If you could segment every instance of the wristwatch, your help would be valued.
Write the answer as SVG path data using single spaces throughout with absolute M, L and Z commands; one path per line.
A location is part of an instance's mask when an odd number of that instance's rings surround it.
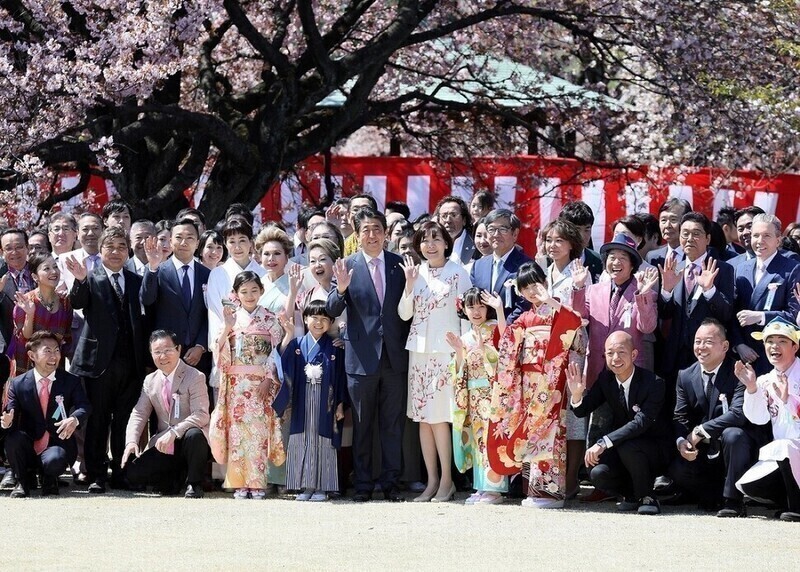
M 596 445 L 597 445 L 605 449 L 607 447 L 604 438 L 601 438 L 597 440 Z

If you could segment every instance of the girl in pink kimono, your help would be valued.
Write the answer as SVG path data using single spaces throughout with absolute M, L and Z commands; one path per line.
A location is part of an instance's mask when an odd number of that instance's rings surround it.
M 224 310 L 224 326 L 217 341 L 218 367 L 221 373 L 218 401 L 211 417 L 210 446 L 216 462 L 227 465 L 224 488 L 235 489 L 234 499 L 265 498 L 268 481 L 268 464 L 282 465 L 285 459 L 280 422 L 271 406 L 280 386 L 278 379 L 273 350 L 283 338 L 283 329 L 275 315 L 257 304 L 264 286 L 256 273 L 245 271 L 236 276 L 232 287 L 241 305 L 237 308 L 226 306 Z

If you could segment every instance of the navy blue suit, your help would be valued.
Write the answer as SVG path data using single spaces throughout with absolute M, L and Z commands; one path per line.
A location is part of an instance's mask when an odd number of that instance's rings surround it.
M 669 247 L 665 245 L 657 249 L 651 251 L 645 256 L 645 261 L 657 267 L 664 265 L 666 256 Z M 676 253 L 679 263 L 685 259 L 685 254 L 681 251 Z
M 533 261 L 518 247 L 514 247 L 501 267 L 495 283 L 491 284 L 494 257 L 490 255 L 485 256 L 474 262 L 470 276 L 473 286 L 498 294 L 503 302 L 505 315 L 508 323 L 512 323 L 520 314 L 530 308 L 530 303 L 518 295 L 513 287 L 509 288 L 505 286 L 505 282 L 516 277 L 517 272 L 523 263 Z
M 181 290 L 182 271 L 179 273 L 171 259 L 161 263 L 154 273 L 147 267 L 143 276 L 140 294 L 142 303 L 147 313 L 153 316 L 153 329 L 165 329 L 175 333 L 182 347 L 182 358 L 190 348 L 199 345 L 208 351 L 208 312 L 203 291 L 211 271 L 201 264 L 193 260 L 189 263 L 194 268 L 194 284 L 190 306 L 186 302 Z M 209 376 L 210 371 L 210 353 L 207 351 L 195 367 Z
M 757 260 L 755 258 L 741 262 L 736 268 L 735 288 L 736 294 L 734 311 L 751 310 L 765 312 L 765 324 L 779 316 L 794 324 L 800 306 L 795 299 L 793 293 L 794 286 L 800 279 L 800 268 L 797 261 L 786 257 L 779 251 L 770 263 L 758 284 L 754 284 Z M 772 368 L 767 359 L 763 343 L 752 338 L 751 333 L 763 330 L 763 325 L 740 326 L 737 319 L 733 319 L 730 338 L 734 348 L 743 343 L 755 350 L 759 356 L 753 366 L 758 375 L 763 375 Z M 774 286 L 774 290 L 769 289 L 770 284 Z M 769 308 L 766 307 L 769 300 Z
M 733 316 L 734 286 L 734 269 L 727 263 L 717 260 L 718 274 L 714 282 L 716 290 L 713 296 L 708 300 L 703 294 L 693 301 L 687 300 L 688 295 L 682 278 L 673 290 L 671 299 L 665 303 L 662 299 L 661 317 L 671 319 L 671 324 L 667 341 L 663 348 L 661 370 L 668 381 L 674 380 L 679 370 L 687 367 L 696 361 L 693 349 L 694 337 L 703 320 L 710 317 L 715 318 L 727 326 Z M 682 273 L 689 261 L 685 259 L 678 267 Z
M 327 310 L 333 316 L 338 316 L 347 309 L 347 324 L 343 337 L 345 341 L 345 368 L 354 421 L 354 437 L 353 450 L 356 492 L 367 493 L 372 492 L 372 448 L 373 426 L 377 413 L 381 444 L 382 468 L 379 480 L 383 491 L 389 491 L 395 487 L 401 471 L 401 452 L 407 389 L 408 353 L 405 348 L 410 323 L 401 319 L 398 314 L 398 307 L 405 285 L 405 278 L 400 257 L 384 250 L 385 270 L 385 286 L 384 303 L 380 304 L 364 254 L 360 251 L 345 259 L 346 266 L 353 272 L 350 284 L 343 295 L 335 288 L 330 292 L 327 302 Z
M 58 408 L 57 397 L 63 397 L 63 404 L 67 417 L 74 416 L 78 421 L 80 427 L 84 426 L 91 411 L 91 407 L 78 377 L 63 370 L 56 370 L 51 378 L 50 395 L 47 408 L 47 416 L 43 415 L 33 369 L 10 381 L 6 411 L 14 410 L 14 417 L 6 441 L 6 454 L 15 473 L 21 479 L 25 479 L 31 470 L 41 469 L 44 475 L 50 477 L 57 477 L 76 461 L 77 447 L 74 435 L 64 441 L 57 434 L 56 420 L 53 416 Z M 49 435 L 48 447 L 37 456 L 34 450 L 34 442 L 44 436 L 46 431 Z

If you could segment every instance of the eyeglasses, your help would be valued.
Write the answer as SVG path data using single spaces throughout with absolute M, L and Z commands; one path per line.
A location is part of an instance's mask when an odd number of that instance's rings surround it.
M 682 231 L 680 234 L 680 238 L 685 239 L 693 238 L 698 239 L 702 238 L 706 234 L 701 231 Z
M 511 231 L 511 227 L 507 226 L 501 226 L 497 227 L 489 226 L 486 229 L 488 235 L 503 235 L 507 234 Z
M 177 351 L 177 347 L 171 347 L 173 348 L 169 348 L 162 350 L 152 350 L 151 352 L 153 356 L 157 357 L 161 357 L 169 355 Z
M 439 213 L 438 214 L 438 218 L 441 219 L 461 218 L 461 213 L 459 212 L 441 212 Z

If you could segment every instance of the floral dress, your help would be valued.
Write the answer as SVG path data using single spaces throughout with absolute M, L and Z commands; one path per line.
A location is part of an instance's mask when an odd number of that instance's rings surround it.
M 492 389 L 488 449 L 490 465 L 498 474 L 511 475 L 521 471 L 529 480 L 529 496 L 549 495 L 558 498 L 565 498 L 566 446 L 565 407 L 567 403 L 565 374 L 570 351 L 581 323 L 581 317 L 564 305 L 558 312 L 545 305 L 528 311 L 506 329 L 500 343 L 497 380 Z
M 281 466 L 285 460 L 280 421 L 273 411 L 272 403 L 280 387 L 278 380 L 273 350 L 283 337 L 283 330 L 274 315 L 261 306 L 251 314 L 240 307 L 236 312 L 236 322 L 227 339 L 220 339 L 218 343 L 218 367 L 221 373 L 219 397 L 212 417 L 209 437 L 213 456 L 218 463 L 227 464 L 224 488 L 240 488 L 263 489 L 276 480 L 268 477 L 268 465 Z M 270 392 L 266 402 L 257 396 L 256 388 L 265 380 L 270 381 Z
M 456 467 L 463 473 L 472 467 L 473 471 L 473 486 L 477 491 L 500 492 L 508 492 L 508 481 L 506 476 L 499 474 L 492 469 L 486 452 L 491 404 L 491 387 L 496 377 L 498 355 L 493 338 L 496 331 L 496 321 L 489 321 L 478 327 L 485 342 L 481 347 L 474 328 L 461 337 L 466 349 L 465 357 L 460 369 L 456 369 L 455 358 L 450 365 L 455 397 L 455 410 L 453 414 L 453 456 Z

